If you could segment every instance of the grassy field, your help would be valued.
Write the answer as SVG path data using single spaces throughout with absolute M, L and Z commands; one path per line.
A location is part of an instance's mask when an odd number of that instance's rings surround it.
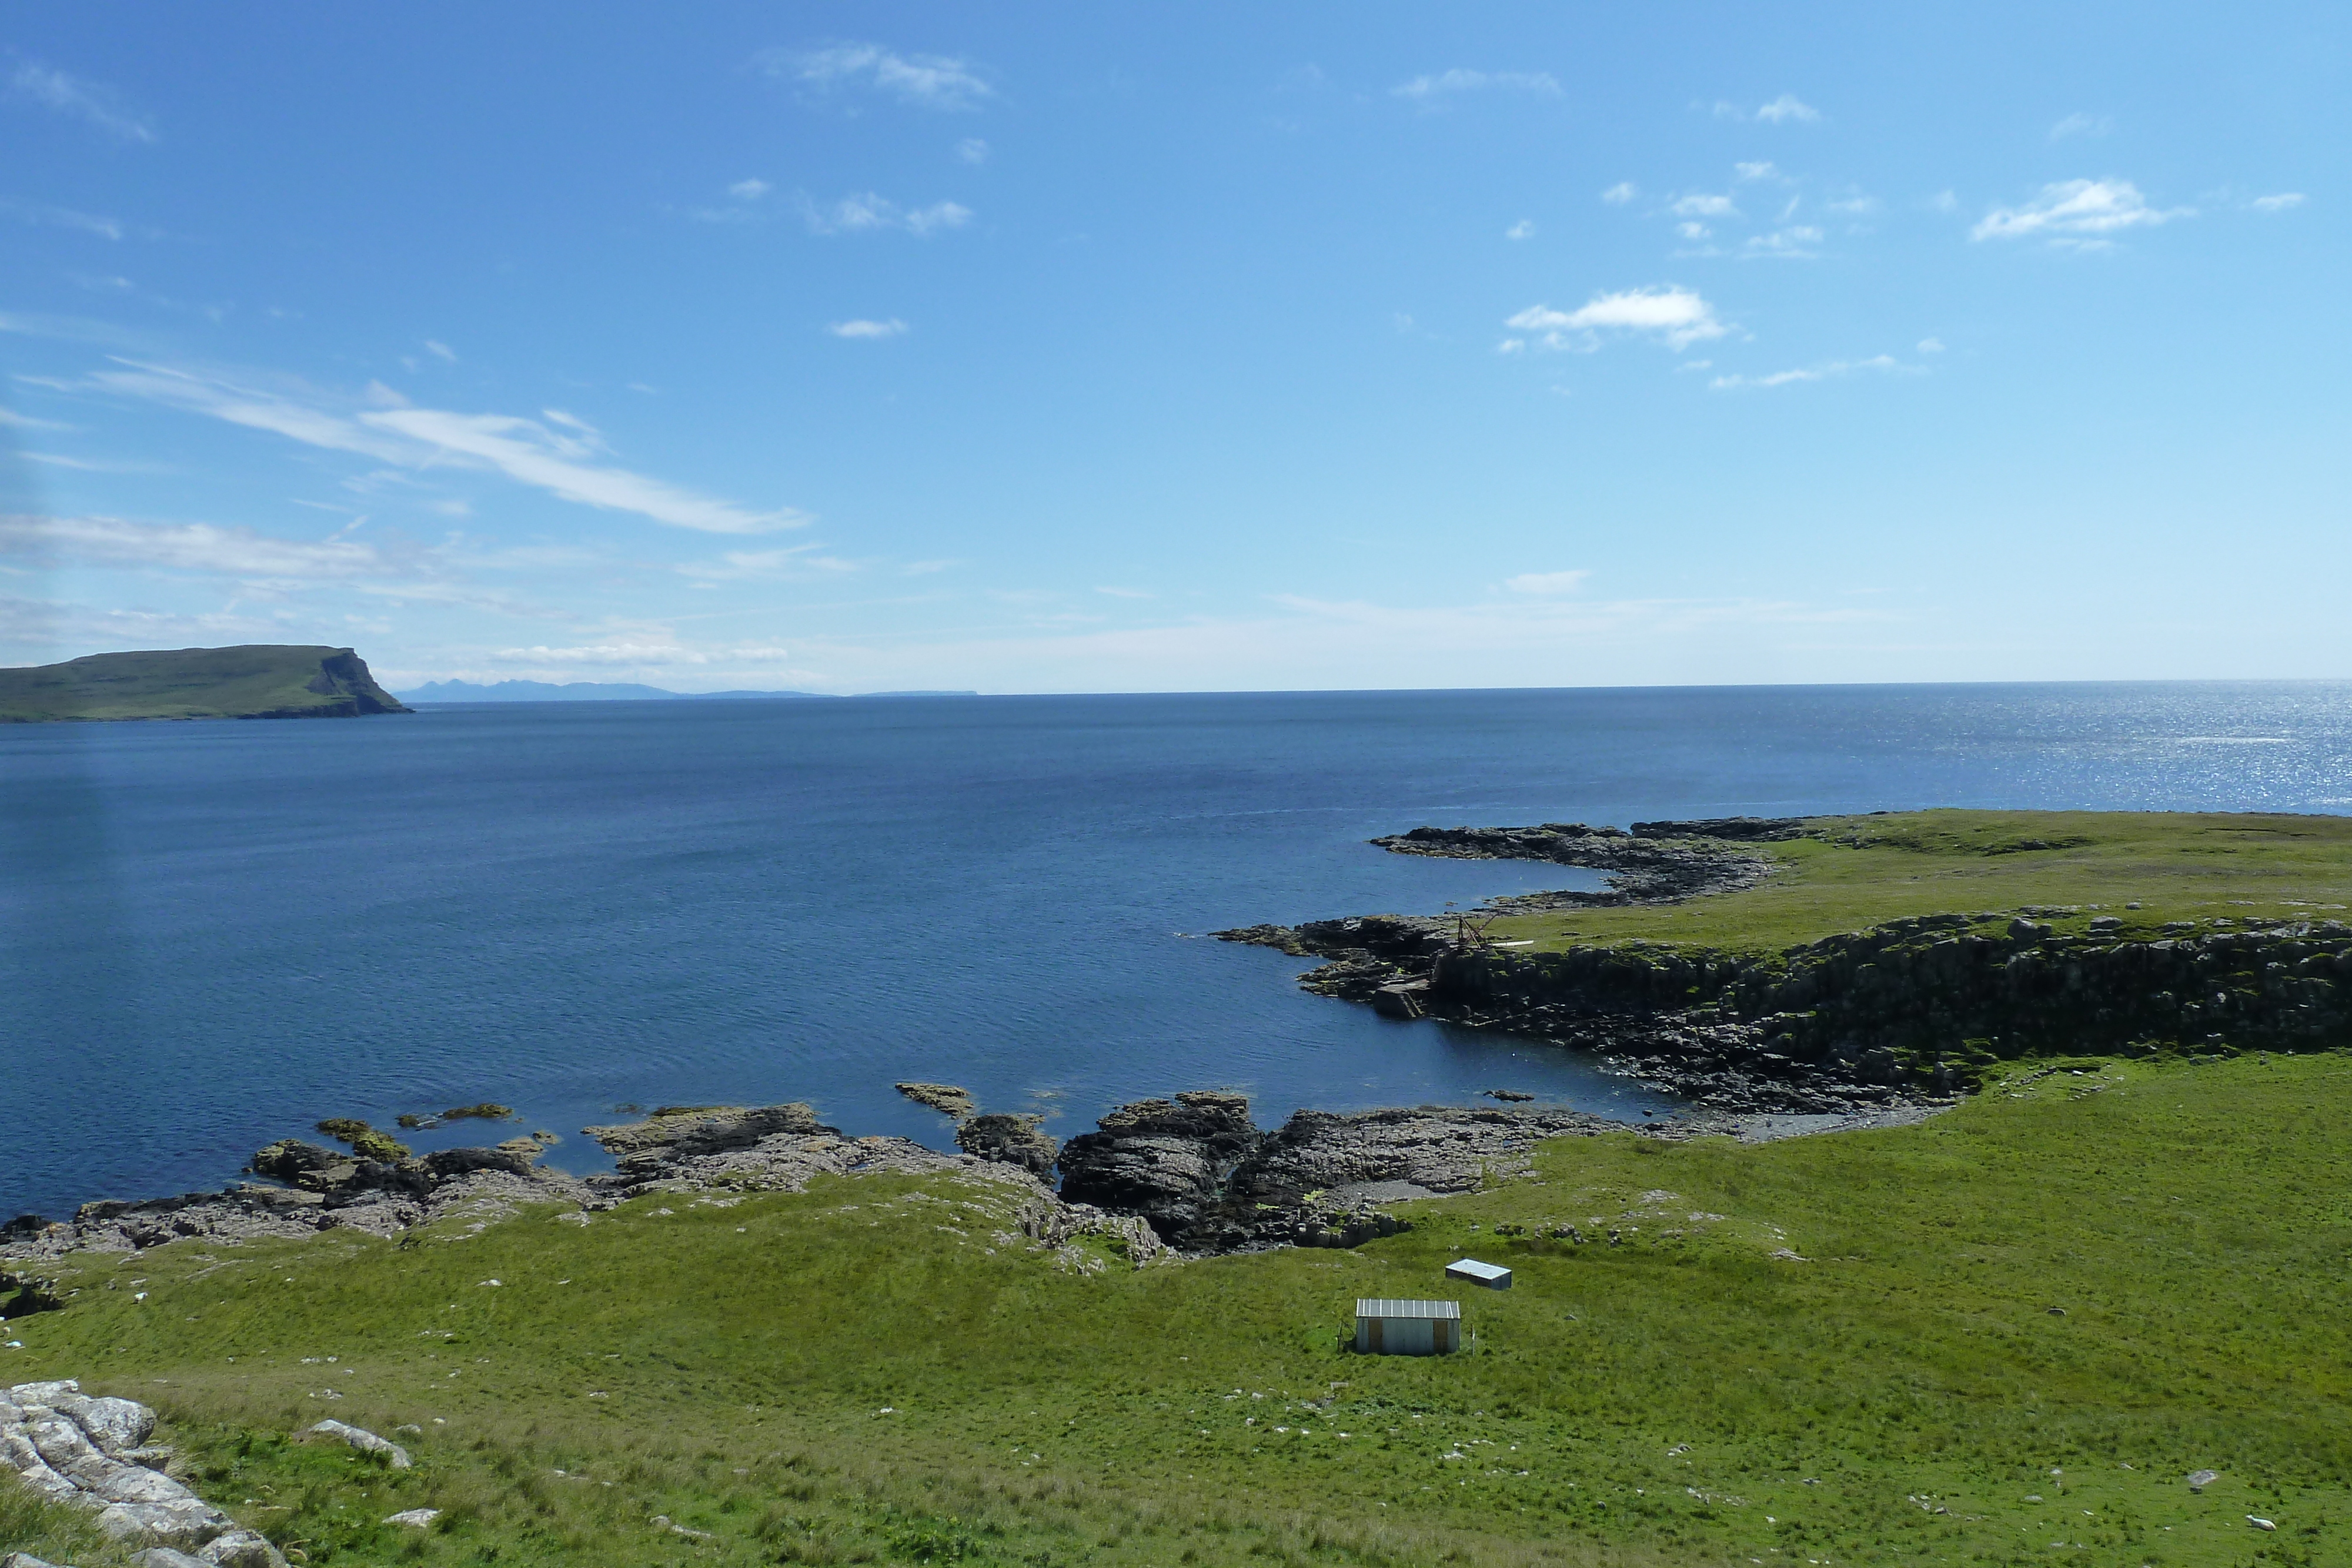
M 2152 936 L 2166 921 L 2235 918 L 2342 917 L 2352 905 L 2352 817 L 2260 814 L 1937 810 L 1822 820 L 1824 836 L 1757 845 L 1781 866 L 1779 873 L 1759 887 L 1662 906 L 1587 910 L 1510 917 L 1495 925 L 1496 938 L 1532 939 L 1539 950 L 1641 940 L 1725 952 L 1769 952 L 1905 916 L 1948 912 L 2009 912 L 2038 906 L 2077 906 L 2081 912 L 2051 920 L 2060 929 L 2080 929 L 2097 913 L 2122 917 L 2129 933 Z
M 73 1260 L 68 1309 L 10 1324 L 6 1381 L 65 1375 L 157 1405 L 207 1495 L 319 1563 L 1786 1563 L 2326 1564 L 2352 1561 L 2352 1329 L 2347 1329 L 2352 1057 L 2337 1054 L 2231 1061 L 2037 1063 L 1926 1126 L 1757 1145 L 1616 1136 L 1548 1145 L 1532 1179 L 1410 1207 L 1418 1229 L 1353 1251 L 1285 1251 L 1093 1276 L 1060 1272 L 1003 1229 L 995 1189 L 947 1178 L 829 1179 L 803 1196 L 642 1199 L 589 1223 L 541 1210 L 477 1231 L 447 1226 L 396 1244 L 359 1237 Z M 1441 1360 L 1359 1357 L 1341 1348 L 1357 1295 L 1464 1297 L 1475 1352 Z M 287 1434 L 329 1415 L 400 1437 L 418 1456 L 408 1473 Z M 1465 1252 L 1517 1268 L 1508 1294 L 1448 1287 L 1442 1265 Z M 446 1511 L 423 1531 L 379 1521 L 419 1505 Z M 2182 1478 L 2205 1467 L 2221 1478 L 2200 1495 Z

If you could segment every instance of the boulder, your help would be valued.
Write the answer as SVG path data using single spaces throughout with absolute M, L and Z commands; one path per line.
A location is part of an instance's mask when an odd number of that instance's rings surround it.
M 411 1458 L 404 1448 L 370 1431 L 328 1418 L 318 1423 L 309 1429 L 310 1434 L 340 1439 L 354 1449 L 385 1458 L 390 1469 L 404 1469 L 411 1468 Z

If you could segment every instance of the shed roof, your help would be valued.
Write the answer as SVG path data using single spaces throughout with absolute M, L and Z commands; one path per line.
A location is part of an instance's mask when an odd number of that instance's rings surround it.
M 1509 1277 L 1512 1271 L 1508 1268 L 1465 1258 L 1448 1264 L 1445 1271 L 1450 1275 L 1465 1276 L 1475 1280 L 1486 1281 Z
M 1356 1313 L 1359 1318 L 1457 1320 L 1461 1315 L 1460 1303 L 1452 1301 L 1392 1300 L 1389 1299 L 1358 1299 Z

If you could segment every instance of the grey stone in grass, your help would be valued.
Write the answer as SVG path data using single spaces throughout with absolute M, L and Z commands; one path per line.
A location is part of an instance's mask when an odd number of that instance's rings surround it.
M 404 1448 L 370 1431 L 331 1419 L 315 1424 L 310 1430 L 313 1434 L 339 1438 L 355 1449 L 385 1458 L 391 1469 L 404 1469 L 411 1468 L 411 1458 Z
M 2194 1490 L 2200 1491 L 2219 1479 L 2219 1472 L 2209 1469 L 2197 1470 L 2189 1474 L 2186 1478 L 2187 1484 Z

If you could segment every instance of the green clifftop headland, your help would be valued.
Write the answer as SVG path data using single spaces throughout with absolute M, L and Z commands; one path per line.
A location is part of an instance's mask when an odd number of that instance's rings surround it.
M 412 711 L 376 683 L 353 649 L 320 646 L 244 645 L 226 648 L 129 652 L 91 655 L 56 664 L 0 670 L 0 722 L 18 723 L 65 720 L 345 717 Z

